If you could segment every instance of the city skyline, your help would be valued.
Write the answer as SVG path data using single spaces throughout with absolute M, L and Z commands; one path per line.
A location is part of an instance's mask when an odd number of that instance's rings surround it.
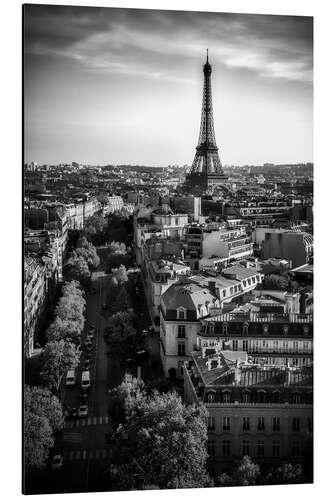
M 158 166 L 192 163 L 199 133 L 202 86 L 202 72 L 207 46 L 213 70 L 212 80 L 216 139 L 222 164 L 247 164 L 312 162 L 312 18 L 304 17 L 117 9 L 48 6 L 25 6 L 25 162 L 62 163 L 74 161 L 91 164 L 144 164 Z

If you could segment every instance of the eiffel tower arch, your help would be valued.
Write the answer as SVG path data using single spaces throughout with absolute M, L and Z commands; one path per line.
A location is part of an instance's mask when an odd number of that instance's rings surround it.
M 208 48 L 207 50 L 207 60 L 203 67 L 204 79 L 201 118 L 199 137 L 198 143 L 195 154 L 190 173 L 186 177 L 186 187 L 193 190 L 199 190 L 204 191 L 211 186 L 225 183 L 227 177 L 223 172 L 222 165 L 219 156 L 215 136 L 213 114 L 213 109 L 211 79 L 212 67 L 209 62 L 208 57 Z

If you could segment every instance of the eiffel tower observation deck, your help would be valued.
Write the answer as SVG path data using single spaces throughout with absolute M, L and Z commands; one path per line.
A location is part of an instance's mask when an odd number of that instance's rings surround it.
M 191 189 L 205 191 L 211 186 L 225 183 L 227 177 L 223 172 L 222 165 L 220 160 L 216 143 L 214 128 L 211 78 L 212 68 L 208 58 L 208 48 L 207 50 L 207 60 L 203 67 L 204 80 L 202 106 L 200 130 L 198 143 L 194 159 L 192 164 L 191 171 L 186 178 L 186 185 Z

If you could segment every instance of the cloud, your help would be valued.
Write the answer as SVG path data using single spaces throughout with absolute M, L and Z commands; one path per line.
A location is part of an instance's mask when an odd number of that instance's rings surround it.
M 312 83 L 312 18 L 297 17 L 206 13 L 139 10 L 26 5 L 25 49 L 27 53 L 43 56 L 55 55 L 72 59 L 87 69 L 133 75 L 178 82 L 192 83 L 191 79 L 178 72 L 184 61 L 203 58 L 204 50 L 208 46 L 216 61 L 230 69 L 237 68 L 251 71 L 259 77 Z

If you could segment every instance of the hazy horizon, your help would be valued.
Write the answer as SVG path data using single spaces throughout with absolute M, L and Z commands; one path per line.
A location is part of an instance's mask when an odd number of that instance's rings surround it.
M 212 67 L 212 80 L 215 133 L 222 165 L 253 165 L 313 162 L 313 23 L 311 17 L 277 16 L 106 8 L 25 5 L 25 53 L 24 60 L 25 162 L 37 161 L 42 164 L 79 163 L 95 165 L 118 164 L 132 164 L 152 166 L 192 164 L 199 133 L 203 79 L 202 67 L 205 61 L 207 46 Z

